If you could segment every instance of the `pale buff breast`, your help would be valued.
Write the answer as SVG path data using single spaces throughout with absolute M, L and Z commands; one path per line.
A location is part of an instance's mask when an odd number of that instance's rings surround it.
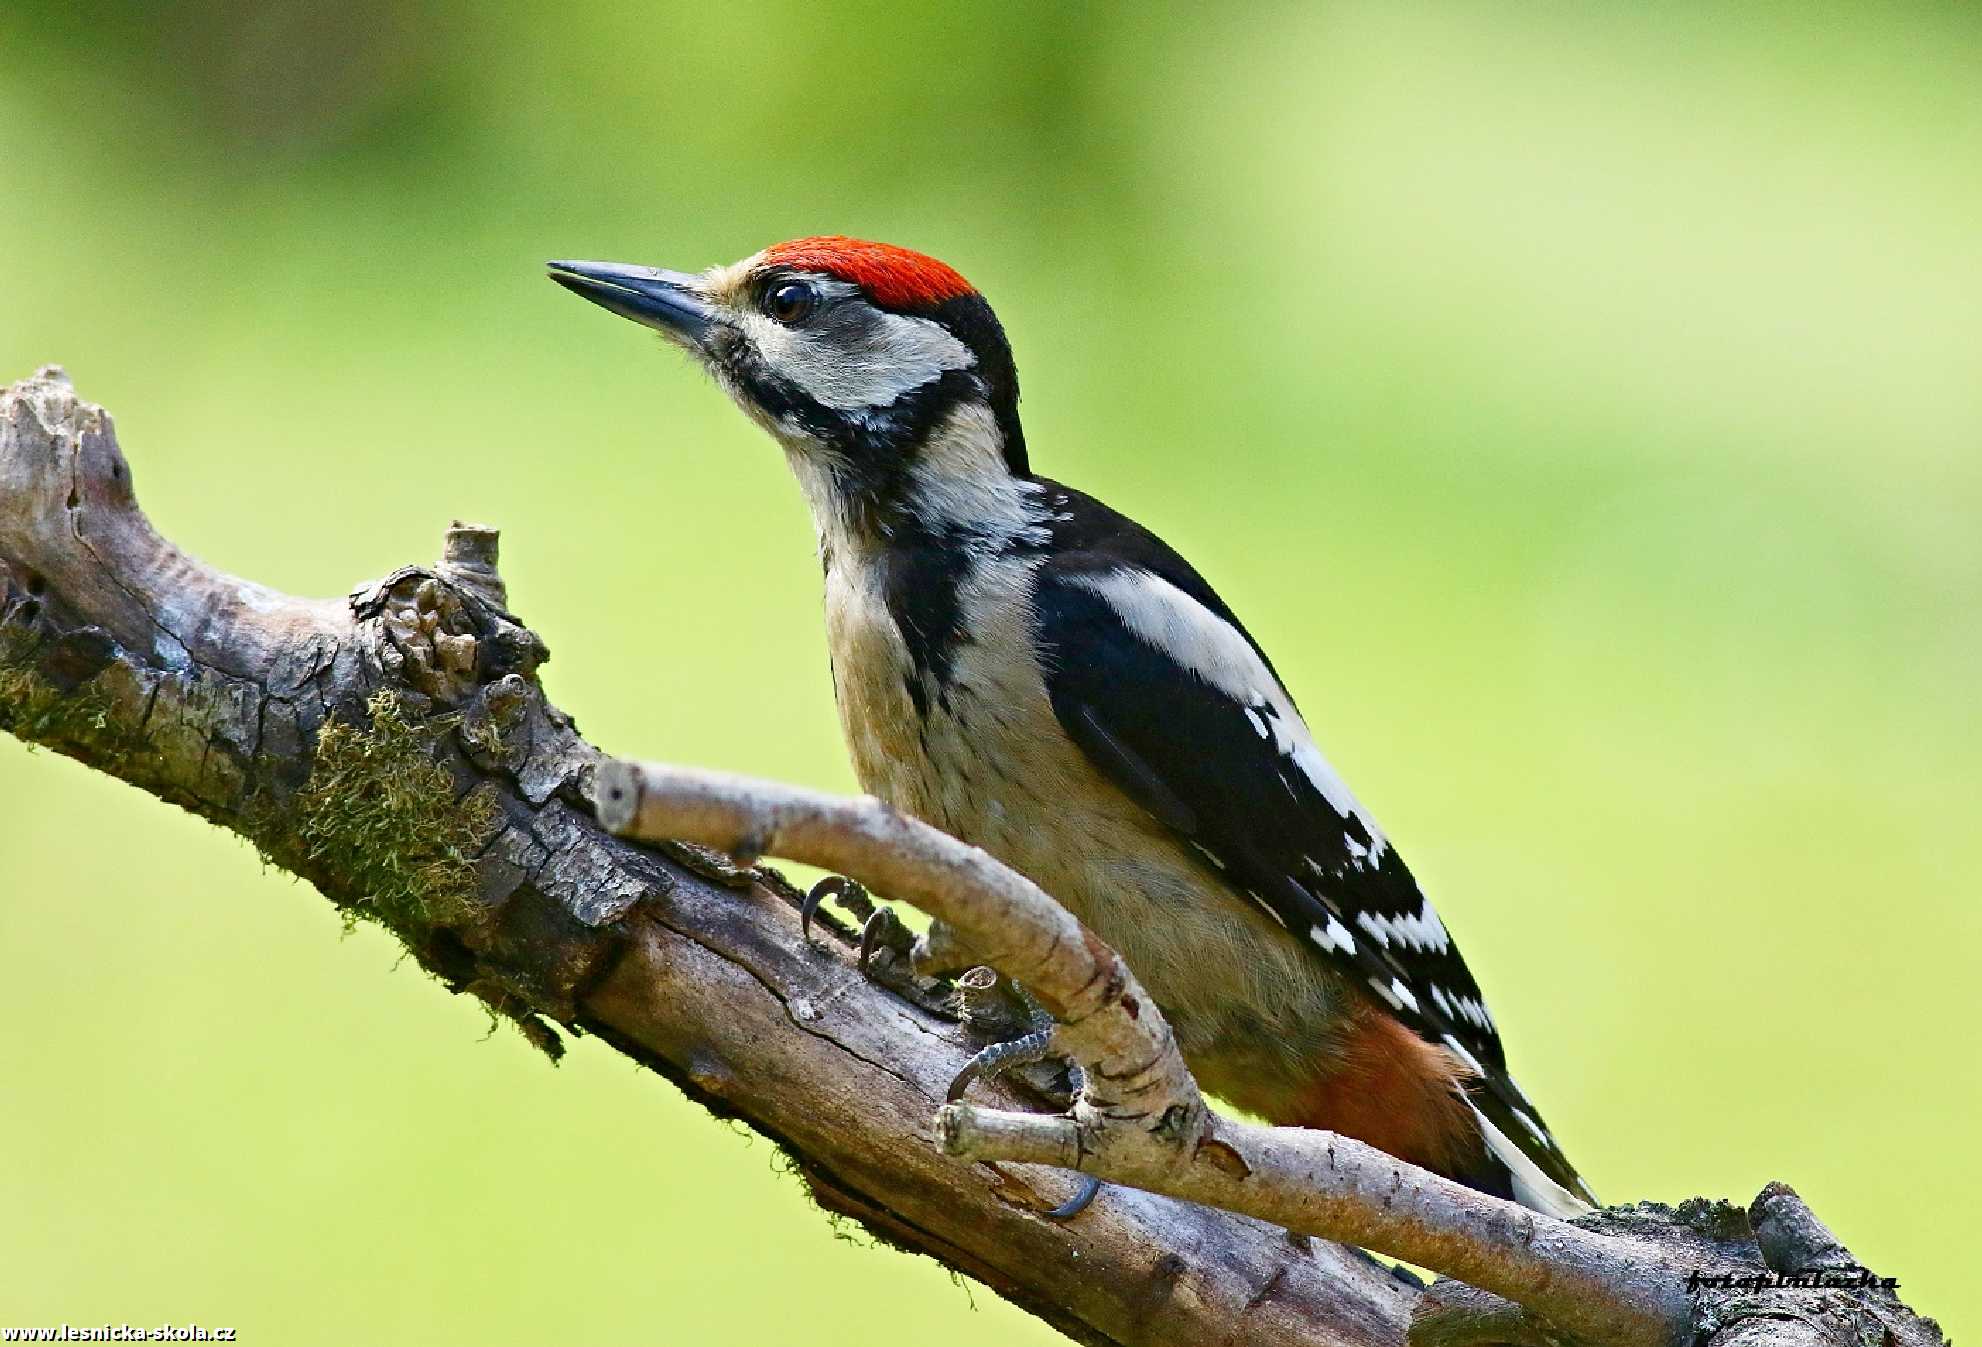
M 966 580 L 961 594 L 968 640 L 957 649 L 945 697 L 931 697 L 925 721 L 907 690 L 914 664 L 871 569 L 844 562 L 828 568 L 825 606 L 838 709 L 862 789 L 989 852 L 1040 884 L 1122 953 L 1175 1024 L 1181 1046 L 1206 1086 L 1242 1106 L 1263 1110 L 1306 1084 L 1329 1044 L 1316 1042 L 1316 1026 L 1336 1022 L 1345 992 L 1326 966 L 1104 778 L 1060 729 L 1031 653 L 1030 571 L 1022 560 L 990 557 Z

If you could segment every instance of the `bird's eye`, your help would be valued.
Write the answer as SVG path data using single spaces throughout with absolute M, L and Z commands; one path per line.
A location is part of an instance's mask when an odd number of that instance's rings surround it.
M 802 281 L 785 281 L 772 286 L 766 293 L 762 304 L 765 314 L 786 325 L 802 322 L 813 313 L 820 301 L 815 287 Z

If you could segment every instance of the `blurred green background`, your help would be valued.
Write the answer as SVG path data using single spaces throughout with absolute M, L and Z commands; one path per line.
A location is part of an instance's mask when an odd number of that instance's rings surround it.
M 1982 1331 L 1982 1292 L 1964 1239 L 1982 1080 L 1975 1043 L 1982 595 L 1982 21 L 1971 6 L 1804 5 L 477 5 L 429 0 L 9 0 L 0 31 L 0 378 L 55 360 L 116 415 L 147 509 L 168 536 L 238 574 L 319 595 L 433 554 L 454 515 L 500 523 L 514 605 L 553 646 L 550 691 L 608 749 L 849 788 L 826 677 L 810 529 L 777 452 L 678 357 L 541 279 L 541 259 L 574 255 L 698 268 L 795 234 L 842 231 L 907 243 L 951 260 L 993 297 L 1018 349 L 1035 463 L 1142 517 L 1198 561 L 1272 650 L 1327 747 L 1424 877 L 1488 990 L 1522 1080 L 1607 1199 L 1750 1196 L 1782 1177 L 1958 1338 Z M 1052 1333 L 928 1263 L 836 1241 L 774 1157 L 594 1044 L 554 1071 L 465 999 L 449 998 L 229 837 L 63 760 L 0 744 L 0 1323 L 226 1323 L 258 1343 L 1050 1341 Z

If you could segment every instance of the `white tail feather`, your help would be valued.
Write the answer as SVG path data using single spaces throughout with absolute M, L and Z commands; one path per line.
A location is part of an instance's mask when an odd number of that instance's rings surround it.
M 1507 1136 L 1477 1108 L 1472 1108 L 1483 1138 L 1492 1154 L 1505 1166 L 1511 1175 L 1514 1199 L 1523 1206 L 1565 1219 L 1587 1214 L 1594 1209 L 1591 1204 L 1566 1189 L 1545 1174 L 1525 1152 Z

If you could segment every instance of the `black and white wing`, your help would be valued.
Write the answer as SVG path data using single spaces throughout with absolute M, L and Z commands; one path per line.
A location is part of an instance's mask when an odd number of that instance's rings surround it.
M 1054 547 L 1036 576 L 1036 632 L 1054 714 L 1090 760 L 1123 791 L 1194 847 L 1292 933 L 1359 983 L 1428 1041 L 1444 1046 L 1480 1080 L 1470 1099 L 1493 1129 L 1485 1134 L 1498 1154 L 1509 1137 L 1519 1153 L 1499 1156 L 1521 1184 L 1524 1158 L 1554 1185 L 1588 1196 L 1535 1110 L 1508 1075 L 1502 1045 L 1478 986 L 1436 913 L 1393 848 L 1321 754 L 1270 663 L 1226 606 L 1182 558 L 1146 530 L 1087 497 L 1054 485 L 1060 503 Z

